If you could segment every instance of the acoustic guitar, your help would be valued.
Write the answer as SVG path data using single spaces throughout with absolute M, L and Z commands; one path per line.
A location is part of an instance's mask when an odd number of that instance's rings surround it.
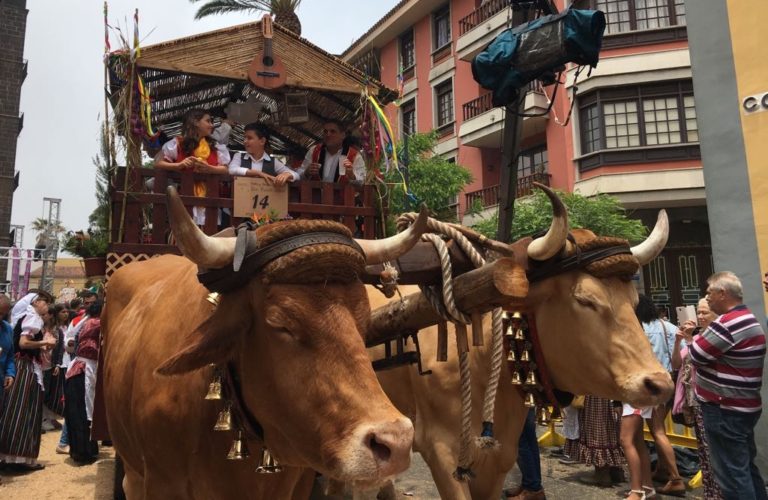
M 261 21 L 264 43 L 263 52 L 255 57 L 249 68 L 248 75 L 249 79 L 256 87 L 266 89 L 276 89 L 286 84 L 286 74 L 285 69 L 280 59 L 275 56 L 273 52 L 273 39 L 272 20 L 269 14 L 266 14 Z

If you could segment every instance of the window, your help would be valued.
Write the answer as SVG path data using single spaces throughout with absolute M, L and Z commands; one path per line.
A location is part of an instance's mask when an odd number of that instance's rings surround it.
M 400 65 L 403 72 L 415 66 L 415 49 L 413 29 L 412 28 L 400 36 Z
M 602 90 L 580 97 L 580 128 L 582 151 L 585 154 L 603 149 L 610 149 L 679 144 L 698 142 L 698 130 L 691 81 L 682 81 L 639 87 L 624 87 Z
M 606 15 L 606 34 L 612 34 L 640 30 L 647 30 L 651 29 L 685 25 L 685 9 L 684 0 L 596 0 L 594 4 L 596 9 L 603 11 Z
M 400 106 L 401 114 L 401 136 L 404 137 L 412 134 L 416 132 L 416 114 L 415 99 L 411 99 Z
M 437 120 L 437 127 L 440 128 L 453 123 L 454 119 L 452 79 L 449 79 L 435 87 L 436 116 Z
M 605 143 L 607 148 L 640 146 L 640 137 L 638 124 L 639 120 L 637 112 L 637 103 L 633 101 L 617 101 L 619 102 L 605 103 L 603 106 L 603 116 L 605 127 Z
M 433 14 L 433 50 L 438 50 L 451 42 L 450 10 L 448 3 Z
M 532 175 L 536 173 L 546 173 L 548 169 L 548 157 L 546 145 L 542 145 L 519 152 L 517 163 L 518 179 Z

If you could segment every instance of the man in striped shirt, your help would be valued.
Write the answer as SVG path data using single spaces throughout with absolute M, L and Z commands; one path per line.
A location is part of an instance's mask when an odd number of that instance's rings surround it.
M 702 333 L 694 337 L 690 352 L 692 362 L 696 365 L 695 392 L 701 403 L 704 426 L 709 442 L 714 472 L 725 499 L 767 499 L 765 484 L 754 462 L 756 451 L 754 428 L 762 413 L 761 391 L 764 358 L 766 354 L 766 339 L 760 323 L 743 303 L 742 285 L 737 276 L 730 272 L 719 272 L 708 278 L 707 300 L 712 311 L 720 316 Z

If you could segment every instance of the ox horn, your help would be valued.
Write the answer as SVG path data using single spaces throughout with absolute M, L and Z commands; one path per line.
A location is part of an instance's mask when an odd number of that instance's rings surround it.
M 415 222 L 406 230 L 394 236 L 379 240 L 367 240 L 357 239 L 355 240 L 360 246 L 364 252 L 367 265 L 379 264 L 388 261 L 397 259 L 412 248 L 419 240 L 427 228 L 428 212 L 426 206 L 422 205 L 419 215 Z
M 533 184 L 545 193 L 552 203 L 553 211 L 553 219 L 550 227 L 545 235 L 532 241 L 528 247 L 527 253 L 529 258 L 533 260 L 540 261 L 546 260 L 553 257 L 562 249 L 565 244 L 568 233 L 568 221 L 566 208 L 562 201 L 551 189 L 539 183 L 534 182 Z
M 233 263 L 236 237 L 210 237 L 204 234 L 194 222 L 183 204 L 175 187 L 169 186 L 167 190 L 168 209 L 171 228 L 177 244 L 183 255 L 199 266 L 210 269 L 222 268 Z
M 659 211 L 656 224 L 650 235 L 641 243 L 631 248 L 632 253 L 637 259 L 642 267 L 652 261 L 663 249 L 667 242 L 669 234 L 669 223 L 666 211 L 663 209 Z

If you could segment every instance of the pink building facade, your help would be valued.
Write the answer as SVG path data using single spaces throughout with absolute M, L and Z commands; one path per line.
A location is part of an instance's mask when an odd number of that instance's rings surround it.
M 519 197 L 528 194 L 533 180 L 567 191 L 589 195 L 604 193 L 618 197 L 631 214 L 651 226 L 660 207 L 670 214 L 672 233 L 667 251 L 641 275 L 638 286 L 674 312 L 673 306 L 695 303 L 702 294 L 712 263 L 702 167 L 683 0 L 585 0 L 577 3 L 579 8 L 596 8 L 606 13 L 607 26 L 599 65 L 588 75 L 585 70 L 574 83 L 576 67 L 567 67 L 550 112 L 545 114 L 555 87 L 532 84 L 525 97 L 525 113 L 545 116 L 524 118 L 520 155 L 517 160 Z M 398 106 L 390 105 L 386 111 L 402 138 L 414 131 L 438 130 L 440 138 L 435 153 L 453 159 L 472 173 L 473 181 L 455 202 L 459 219 L 471 224 L 467 208 L 482 208 L 487 214 L 496 209 L 503 147 L 504 111 L 491 105 L 490 93 L 473 81 L 470 60 L 510 24 L 514 0 L 402 0 L 342 55 L 345 60 L 379 77 L 389 87 L 402 89 Z M 553 2 L 560 11 L 571 3 L 557 0 Z

